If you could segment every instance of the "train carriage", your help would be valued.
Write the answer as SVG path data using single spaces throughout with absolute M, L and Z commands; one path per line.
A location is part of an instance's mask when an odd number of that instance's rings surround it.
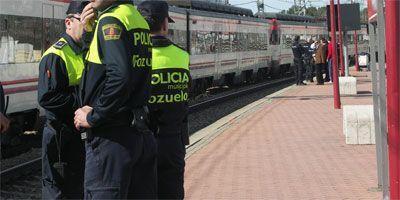
M 0 3 L 0 37 L 1 41 L 0 50 L 0 80 L 4 88 L 5 94 L 9 101 L 7 112 L 11 117 L 23 124 L 24 129 L 32 129 L 35 124 L 38 114 L 39 107 L 37 103 L 37 93 L 38 65 L 42 54 L 59 36 L 64 30 L 64 24 L 65 14 L 68 4 L 57 0 L 36 0 L 32 1 L 20 0 L 2 0 Z
M 250 10 L 235 7 L 204 2 L 191 1 L 191 5 L 181 6 L 171 6 L 170 15 L 176 22 L 170 26 L 169 38 L 190 53 L 190 66 L 193 83 L 191 92 L 198 93 L 204 92 L 206 88 L 216 85 L 230 85 L 238 82 L 251 81 L 255 79 L 263 79 L 273 76 L 279 76 L 289 72 L 293 61 L 293 56 L 291 50 L 291 44 L 295 35 L 301 35 L 301 39 L 306 40 L 310 38 L 317 39 L 328 34 L 323 22 L 316 21 L 312 18 L 277 14 L 271 17 L 265 16 L 254 17 Z M 69 0 L 36 0 L 32 1 L 20 0 L 1 0 L 0 5 L 0 20 L 1 24 L 0 35 L 1 40 L 0 53 L 0 81 L 4 86 L 6 95 L 9 99 L 8 114 L 24 123 L 31 121 L 31 126 L 24 125 L 24 130 L 32 129 L 39 109 L 37 102 L 37 91 L 38 63 L 43 52 L 58 39 L 59 35 L 64 31 L 64 19 Z
M 266 31 L 268 28 L 268 24 L 257 18 L 249 18 L 237 16 L 231 16 L 224 14 L 214 13 L 203 11 L 189 11 L 190 15 L 187 28 L 190 32 L 190 42 L 189 50 L 191 54 L 191 73 L 194 80 L 198 79 L 211 78 L 216 82 L 229 82 L 238 81 L 248 72 L 256 73 L 258 69 L 268 66 L 268 50 L 268 35 Z

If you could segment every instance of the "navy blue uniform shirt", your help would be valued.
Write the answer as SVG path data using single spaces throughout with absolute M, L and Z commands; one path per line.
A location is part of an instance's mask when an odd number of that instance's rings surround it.
M 38 104 L 46 110 L 46 116 L 49 121 L 58 120 L 73 126 L 74 112 L 79 106 L 78 86 L 69 86 L 68 72 L 67 69 L 66 64 L 62 58 L 55 54 L 49 54 L 43 57 L 39 65 L 38 95 Z M 68 44 L 77 55 L 82 54 L 82 49 L 68 34 L 63 34 L 62 37 L 66 40 Z

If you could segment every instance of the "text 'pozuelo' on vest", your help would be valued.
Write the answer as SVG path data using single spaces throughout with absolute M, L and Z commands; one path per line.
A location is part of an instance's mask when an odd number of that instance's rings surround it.
M 132 62 L 133 67 L 150 67 L 152 64 L 152 59 L 147 57 L 141 57 L 138 55 L 133 55 Z

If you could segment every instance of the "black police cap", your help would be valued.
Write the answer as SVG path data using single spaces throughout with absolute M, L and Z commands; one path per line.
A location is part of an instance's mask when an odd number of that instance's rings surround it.
M 155 20 L 160 21 L 164 20 L 167 16 L 169 24 L 170 23 L 174 23 L 174 19 L 173 21 L 169 16 L 169 12 L 168 14 L 169 8 L 168 3 L 164 1 L 156 0 L 148 0 L 140 3 L 137 8 L 144 17 L 150 17 Z
M 72 14 L 81 14 L 86 5 L 87 5 L 91 2 L 83 0 L 73 0 L 75 1 L 71 1 L 69 5 L 68 9 L 66 13 L 67 15 Z

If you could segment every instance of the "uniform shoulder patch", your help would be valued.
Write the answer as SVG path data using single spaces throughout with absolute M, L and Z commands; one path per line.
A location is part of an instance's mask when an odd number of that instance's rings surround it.
M 59 41 L 52 46 L 55 46 L 53 47 L 57 49 L 61 49 L 68 43 L 64 41 Z
M 122 32 L 122 28 L 117 24 L 105 24 L 107 25 L 103 25 L 102 29 L 104 38 L 106 40 L 116 40 L 120 39 L 121 34 Z

